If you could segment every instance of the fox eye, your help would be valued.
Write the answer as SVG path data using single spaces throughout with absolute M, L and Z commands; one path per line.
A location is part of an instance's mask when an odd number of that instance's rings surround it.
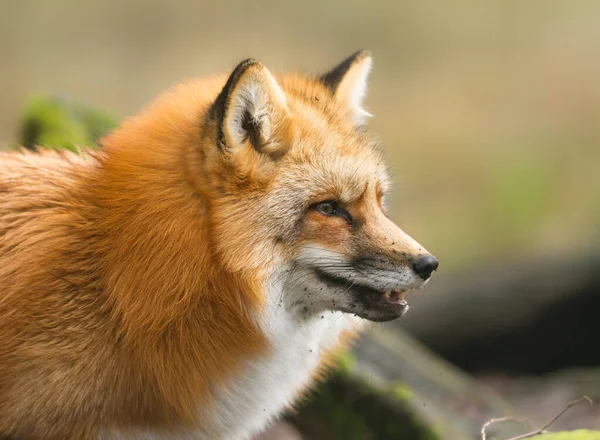
M 316 207 L 319 212 L 325 215 L 331 215 L 335 214 L 335 211 L 334 202 L 321 202 L 323 203 L 319 203 Z
M 320 213 L 327 216 L 337 216 L 342 218 L 346 220 L 350 224 L 352 223 L 352 219 L 350 215 L 338 202 L 334 201 L 325 201 L 313 205 L 316 210 Z

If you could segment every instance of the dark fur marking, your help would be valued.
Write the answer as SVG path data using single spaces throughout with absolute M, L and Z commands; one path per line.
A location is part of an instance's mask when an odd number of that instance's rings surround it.
M 261 65 L 261 63 L 254 59 L 246 59 L 237 65 L 237 66 L 229 77 L 225 85 L 215 101 L 212 105 L 208 113 L 209 119 L 217 123 L 217 146 L 222 150 L 227 148 L 224 135 L 223 126 L 229 105 L 231 94 L 246 71 L 252 67 Z
M 260 144 L 259 132 L 261 128 L 259 123 L 253 119 L 250 113 L 247 110 L 243 118 L 242 123 L 242 127 L 246 133 L 246 138 L 250 138 L 250 141 L 257 151 L 259 150 L 259 142 Z
M 320 81 L 330 90 L 332 94 L 335 94 L 340 83 L 348 71 L 356 62 L 361 60 L 370 55 L 370 52 L 365 50 L 360 50 L 347 58 L 334 68 L 320 77 Z

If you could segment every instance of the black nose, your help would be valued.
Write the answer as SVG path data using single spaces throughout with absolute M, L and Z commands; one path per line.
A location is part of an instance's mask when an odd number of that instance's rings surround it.
M 423 255 L 416 259 L 413 267 L 415 271 L 423 280 L 427 280 L 431 276 L 432 272 L 438 268 L 439 264 L 438 260 L 432 255 Z

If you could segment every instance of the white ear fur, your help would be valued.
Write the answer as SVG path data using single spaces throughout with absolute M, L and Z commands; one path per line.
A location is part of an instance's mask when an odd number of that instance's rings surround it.
M 324 84 L 333 92 L 334 96 L 337 100 L 346 104 L 351 111 L 357 127 L 363 125 L 366 121 L 372 115 L 363 108 L 363 104 L 367 93 L 367 83 L 368 77 L 372 68 L 372 58 L 369 52 L 365 51 L 360 51 L 345 60 L 339 65 L 321 78 Z
M 363 108 L 364 100 L 367 94 L 368 87 L 367 82 L 369 74 L 372 68 L 372 61 L 371 57 L 367 57 L 351 69 L 342 81 L 336 93 L 338 99 L 344 99 L 353 112 L 356 125 L 363 125 L 372 115 Z
M 232 147 L 241 145 L 249 138 L 254 143 L 257 150 L 267 153 L 272 153 L 268 150 L 276 145 L 269 145 L 277 125 L 277 119 L 287 115 L 286 97 L 283 91 L 273 76 L 262 64 L 256 62 L 240 73 L 236 83 L 232 84 L 223 120 L 223 132 L 227 146 Z

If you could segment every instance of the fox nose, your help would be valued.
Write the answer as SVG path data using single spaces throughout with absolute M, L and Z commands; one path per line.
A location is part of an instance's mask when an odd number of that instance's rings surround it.
M 418 257 L 415 261 L 413 266 L 414 270 L 423 280 L 427 280 L 431 276 L 432 272 L 436 270 L 439 265 L 439 261 L 432 255 L 429 254 Z

